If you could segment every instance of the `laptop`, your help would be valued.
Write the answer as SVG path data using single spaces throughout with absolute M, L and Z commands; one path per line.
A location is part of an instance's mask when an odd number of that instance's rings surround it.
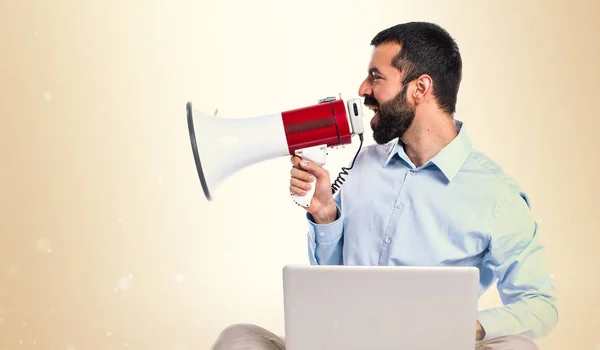
M 475 267 L 436 267 L 390 266 L 288 265 L 283 268 L 283 289 L 286 350 L 408 350 L 475 349 L 475 344 L 479 289 L 479 270 Z

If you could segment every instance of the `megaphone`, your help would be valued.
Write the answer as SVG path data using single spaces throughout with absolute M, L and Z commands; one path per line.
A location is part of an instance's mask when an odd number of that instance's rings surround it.
M 186 103 L 188 129 L 194 158 L 197 171 L 203 191 L 207 200 L 211 201 L 215 191 L 220 184 L 236 172 L 250 165 L 278 157 L 296 155 L 325 166 L 328 149 L 351 144 L 353 135 L 359 135 L 362 146 L 364 128 L 362 104 L 360 98 L 352 98 L 345 103 L 341 98 L 329 97 L 320 100 L 314 105 L 255 117 L 236 119 L 207 114 L 194 109 L 191 102 Z M 305 196 L 292 195 L 293 199 L 299 206 L 309 207 L 317 184 L 313 182 L 311 188 Z M 343 179 L 341 175 L 331 187 L 334 194 Z

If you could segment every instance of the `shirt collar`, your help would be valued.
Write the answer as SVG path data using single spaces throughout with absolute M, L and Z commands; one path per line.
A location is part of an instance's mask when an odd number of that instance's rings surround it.
M 472 150 L 472 144 L 463 125 L 463 121 L 455 120 L 455 124 L 458 132 L 458 135 L 452 141 L 430 160 L 420 168 L 424 168 L 432 164 L 437 166 L 449 181 L 453 179 L 459 171 L 464 162 Z M 400 141 L 397 137 L 391 144 L 387 158 L 383 164 L 385 168 L 396 154 L 414 169 L 414 165 L 406 154 Z

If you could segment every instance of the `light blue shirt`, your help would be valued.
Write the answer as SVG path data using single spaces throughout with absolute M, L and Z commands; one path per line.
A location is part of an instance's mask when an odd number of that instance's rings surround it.
M 496 281 L 499 294 L 504 306 L 479 311 L 478 318 L 486 332 L 485 340 L 504 335 L 521 334 L 535 339 L 547 335 L 558 322 L 555 291 L 552 279 L 544 265 L 544 249 L 537 237 L 538 227 L 530 211 L 529 199 L 515 181 L 487 156 L 473 147 L 463 127 L 463 122 L 456 120 L 458 136 L 422 167 L 415 167 L 397 139 L 385 145 L 369 145 L 360 152 L 341 189 L 335 196 L 339 219 L 330 224 L 320 225 L 313 223 L 311 215 L 307 214 L 309 224 L 308 243 L 310 264 L 333 265 L 409 265 L 414 266 L 461 265 L 476 266 L 480 272 L 480 296 Z

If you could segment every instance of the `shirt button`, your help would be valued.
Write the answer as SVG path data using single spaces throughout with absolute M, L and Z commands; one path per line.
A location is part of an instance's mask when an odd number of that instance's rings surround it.
M 390 239 L 388 238 L 386 238 L 385 241 L 386 244 L 389 244 L 390 243 Z
M 323 237 L 325 235 L 323 234 L 325 233 L 321 232 L 320 231 L 319 236 Z
M 401 209 L 403 205 L 402 203 L 397 203 L 396 206 L 397 209 Z
M 414 170 L 410 170 L 410 174 L 413 175 L 415 174 L 415 171 Z

